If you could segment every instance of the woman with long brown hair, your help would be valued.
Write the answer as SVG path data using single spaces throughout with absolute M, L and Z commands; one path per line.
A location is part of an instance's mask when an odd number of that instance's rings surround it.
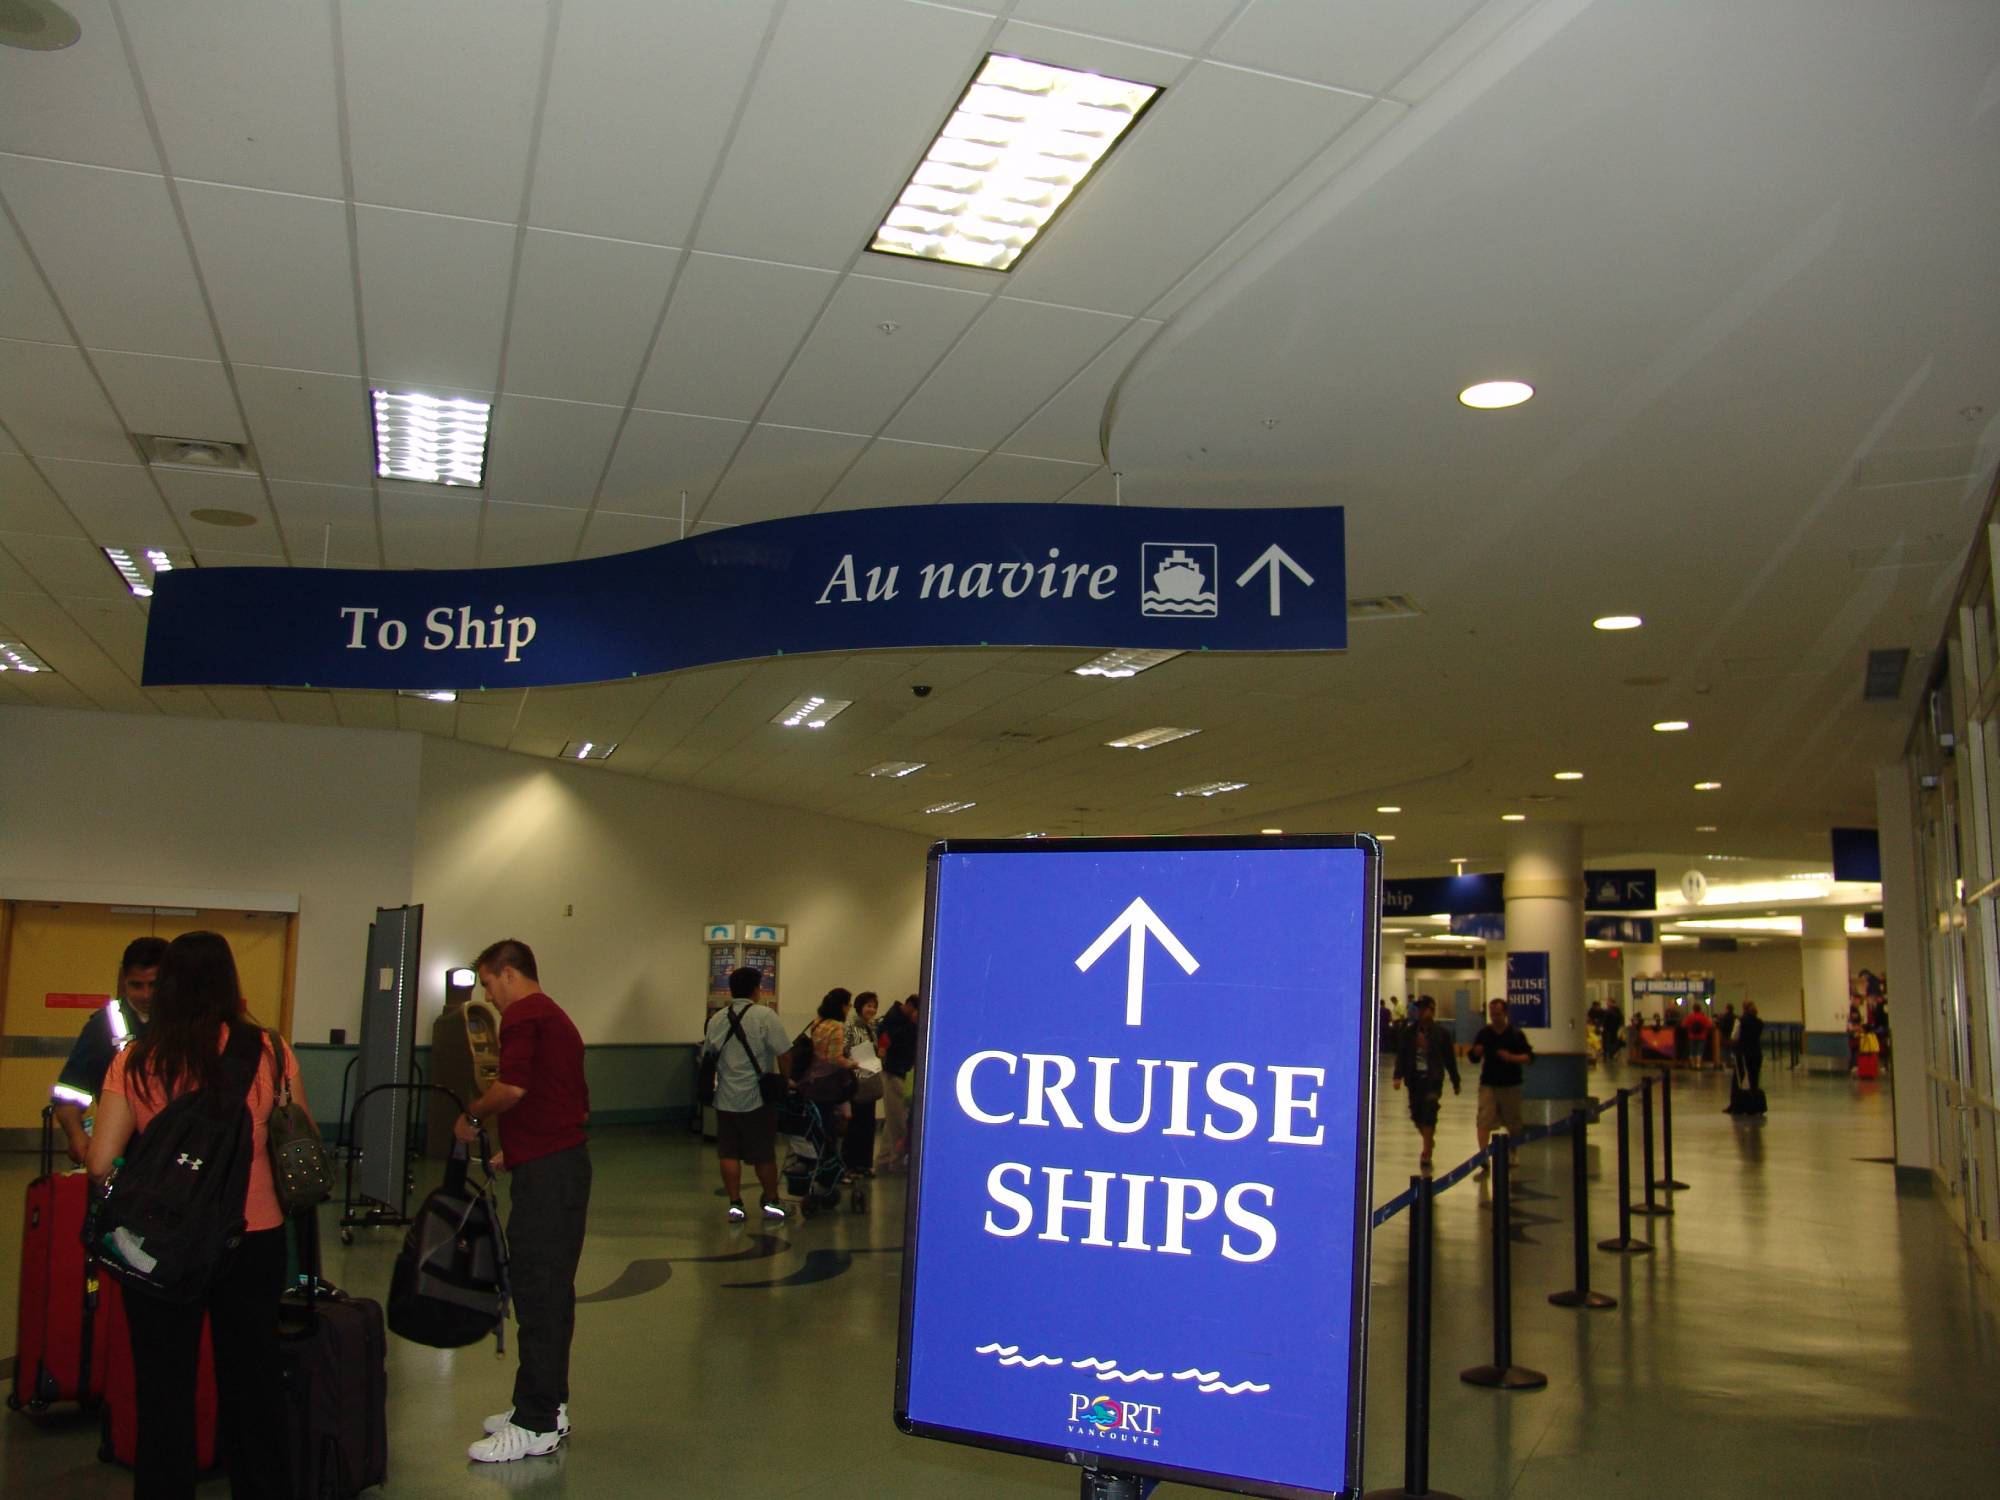
M 243 1239 L 222 1264 L 204 1299 L 189 1303 L 166 1302 L 130 1285 L 125 1290 L 137 1400 L 138 1440 L 134 1493 L 138 1500 L 191 1500 L 196 1482 L 196 1380 L 202 1315 L 208 1313 L 214 1346 L 221 1446 L 234 1500 L 278 1500 L 288 1489 L 277 1322 L 286 1269 L 285 1219 L 275 1193 L 266 1128 L 276 1099 L 276 1069 L 282 1066 L 296 1104 L 305 1107 L 294 1055 L 274 1034 L 257 1040 L 258 1065 L 244 1104 L 253 1126 Z M 175 1098 L 193 1091 L 219 1091 L 228 1086 L 224 1058 L 232 1037 L 257 1025 L 246 1012 L 234 959 L 226 939 L 212 932 L 191 932 L 174 939 L 160 962 L 149 1030 L 115 1059 L 106 1077 L 87 1164 L 94 1179 L 104 1181 L 132 1140 Z

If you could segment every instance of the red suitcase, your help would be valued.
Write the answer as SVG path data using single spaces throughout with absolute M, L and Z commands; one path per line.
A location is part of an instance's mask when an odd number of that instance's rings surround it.
M 102 1352 L 102 1442 L 99 1459 L 131 1467 L 136 1463 L 137 1432 L 136 1397 L 130 1339 L 122 1301 L 122 1289 L 110 1277 L 104 1277 L 97 1318 L 105 1333 L 99 1344 Z M 217 1402 L 212 1341 L 208 1324 L 204 1317 L 200 1348 L 196 1390 L 197 1466 L 203 1473 L 215 1469 L 219 1460 L 217 1437 Z
M 1879 1053 L 1863 1052 L 1858 1055 L 1856 1072 L 1859 1080 L 1876 1080 L 1879 1076 Z
M 88 1196 L 88 1178 L 81 1172 L 55 1171 L 53 1110 L 44 1108 L 41 1173 L 27 1187 L 19 1293 L 16 1362 L 8 1406 L 40 1411 L 55 1402 L 93 1403 L 101 1390 L 101 1363 L 97 1357 L 105 1341 L 97 1324 L 81 1233 Z

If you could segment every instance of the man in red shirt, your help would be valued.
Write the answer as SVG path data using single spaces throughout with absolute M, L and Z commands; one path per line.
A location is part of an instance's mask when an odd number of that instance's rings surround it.
M 486 1419 L 486 1437 L 470 1446 L 469 1457 L 480 1462 L 504 1462 L 552 1453 L 569 1434 L 567 1405 L 570 1350 L 574 1331 L 575 1276 L 582 1249 L 591 1185 L 591 1166 L 584 1129 L 589 1110 L 582 1038 L 566 1013 L 540 989 L 536 960 L 527 945 L 509 938 L 488 946 L 474 962 L 484 993 L 501 1011 L 499 1077 L 453 1125 L 456 1139 L 471 1145 L 485 1122 L 497 1126 L 501 1150 L 494 1161 L 512 1174 L 512 1203 L 507 1226 L 519 1364 L 511 1409 Z

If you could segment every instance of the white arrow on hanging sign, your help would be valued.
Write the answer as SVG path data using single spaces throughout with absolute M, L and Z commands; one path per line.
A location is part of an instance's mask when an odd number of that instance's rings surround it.
M 1236 580 L 1237 587 L 1247 586 L 1259 572 L 1269 568 L 1269 614 L 1274 617 L 1281 616 L 1280 582 L 1280 569 L 1288 570 L 1306 586 L 1314 586 L 1315 579 L 1277 544 L 1273 543 Z
M 1194 973 L 1200 964 L 1142 898 L 1135 898 L 1113 923 L 1074 961 L 1079 970 L 1087 972 L 1121 935 L 1129 934 L 1126 1024 L 1135 1027 L 1141 1024 L 1146 934 L 1154 936 L 1188 975 Z

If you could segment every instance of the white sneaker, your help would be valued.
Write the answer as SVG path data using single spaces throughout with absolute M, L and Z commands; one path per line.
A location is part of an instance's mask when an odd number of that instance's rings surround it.
M 766 1219 L 779 1221 L 786 1220 L 789 1216 L 787 1209 L 778 1201 L 767 1197 L 762 1203 L 761 1212 Z
M 483 1422 L 483 1431 L 490 1436 L 496 1434 L 511 1423 L 515 1409 L 511 1407 L 505 1411 L 488 1417 Z M 566 1438 L 570 1435 L 571 1427 L 566 1403 L 559 1405 L 556 1430 L 559 1437 Z
M 496 1433 L 472 1444 L 467 1451 L 473 1461 L 492 1463 L 507 1462 L 554 1453 L 563 1441 L 559 1432 L 534 1433 L 515 1425 L 510 1420 Z

